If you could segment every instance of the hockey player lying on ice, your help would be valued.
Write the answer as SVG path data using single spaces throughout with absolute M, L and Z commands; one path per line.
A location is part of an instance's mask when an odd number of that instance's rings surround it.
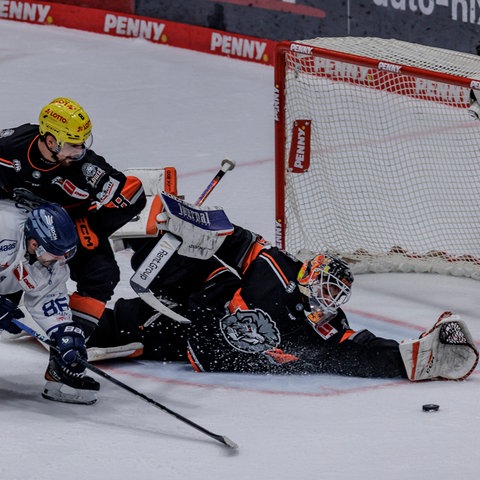
M 87 345 L 91 347 L 110 347 L 136 342 L 143 343 L 143 358 L 162 360 L 188 360 L 197 371 L 292 373 L 324 373 L 364 377 L 404 377 L 414 381 L 438 378 L 447 379 L 464 379 L 473 371 L 478 361 L 478 353 L 467 327 L 458 316 L 445 312 L 431 329 L 416 340 L 397 341 L 378 337 L 367 330 L 353 331 L 341 307 L 350 297 L 353 277 L 348 265 L 338 258 L 321 254 L 303 263 L 291 255 L 272 246 L 258 235 L 238 226 L 232 227 L 225 237 L 225 227 L 215 232 L 214 215 L 224 210 L 216 208 L 200 208 L 162 194 L 166 212 L 159 216 L 163 230 L 170 230 L 183 240 L 179 250 L 157 274 L 149 287 L 164 304 L 191 320 L 190 324 L 180 323 L 160 314 L 139 298 L 117 300 L 113 309 L 108 309 Z M 138 240 L 131 266 L 136 270 L 158 242 L 158 238 Z

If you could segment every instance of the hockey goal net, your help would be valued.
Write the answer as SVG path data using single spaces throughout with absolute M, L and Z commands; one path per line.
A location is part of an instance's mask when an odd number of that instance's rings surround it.
M 347 258 L 355 272 L 378 271 L 410 271 L 448 273 L 480 279 L 480 122 L 472 117 L 468 112 L 470 88 L 480 89 L 480 57 L 467 54 L 393 40 L 344 37 L 279 43 L 276 53 L 275 73 L 276 175 L 276 244 L 301 258 L 314 252 L 325 251 Z

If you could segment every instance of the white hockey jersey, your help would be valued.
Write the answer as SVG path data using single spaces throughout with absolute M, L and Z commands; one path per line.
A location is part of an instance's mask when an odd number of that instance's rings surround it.
M 27 254 L 24 230 L 24 226 L 28 213 L 25 207 L 9 200 L 0 200 L 0 295 L 23 291 L 25 308 L 38 325 L 47 333 L 54 327 L 61 323 L 67 323 L 72 321 L 72 315 L 69 305 L 67 282 L 69 278 L 69 267 L 60 261 L 46 267 L 36 261 L 30 265 Z

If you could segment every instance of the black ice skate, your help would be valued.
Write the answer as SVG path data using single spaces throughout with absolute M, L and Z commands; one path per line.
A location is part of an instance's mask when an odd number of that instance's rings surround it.
M 84 371 L 76 372 L 60 363 L 54 354 L 51 354 L 48 366 L 45 375 L 46 382 L 42 396 L 47 399 L 67 403 L 84 404 L 89 405 L 95 403 L 97 399 L 97 393 L 100 388 L 100 384 L 92 378 L 86 375 Z

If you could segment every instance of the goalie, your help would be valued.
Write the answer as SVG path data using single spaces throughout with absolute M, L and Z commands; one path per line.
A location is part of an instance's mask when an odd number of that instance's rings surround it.
M 443 313 L 433 327 L 418 339 L 399 342 L 379 337 L 367 330 L 352 330 L 342 307 L 350 299 L 353 277 L 348 265 L 339 258 L 326 254 L 320 254 L 303 263 L 289 254 L 272 246 L 258 235 L 239 226 L 232 227 L 233 234 L 225 235 L 225 222 L 217 232 L 210 223 L 207 228 L 190 216 L 185 217 L 179 213 L 193 207 L 177 199 L 178 207 L 168 209 L 160 219 L 164 229 L 174 231 L 187 247 L 174 253 L 166 265 L 157 273 L 149 286 L 157 298 L 176 312 L 190 319 L 190 324 L 178 323 L 157 312 L 139 298 L 118 300 L 113 309 L 107 309 L 98 328 L 89 340 L 88 347 L 107 347 L 133 342 L 142 342 L 144 358 L 168 360 L 188 360 L 197 371 L 292 373 L 324 373 L 363 377 L 403 377 L 415 381 L 433 379 L 466 379 L 478 363 L 478 352 L 467 326 L 458 316 L 448 312 Z M 155 246 L 159 239 L 145 239 L 132 257 L 132 266 L 135 270 Z

